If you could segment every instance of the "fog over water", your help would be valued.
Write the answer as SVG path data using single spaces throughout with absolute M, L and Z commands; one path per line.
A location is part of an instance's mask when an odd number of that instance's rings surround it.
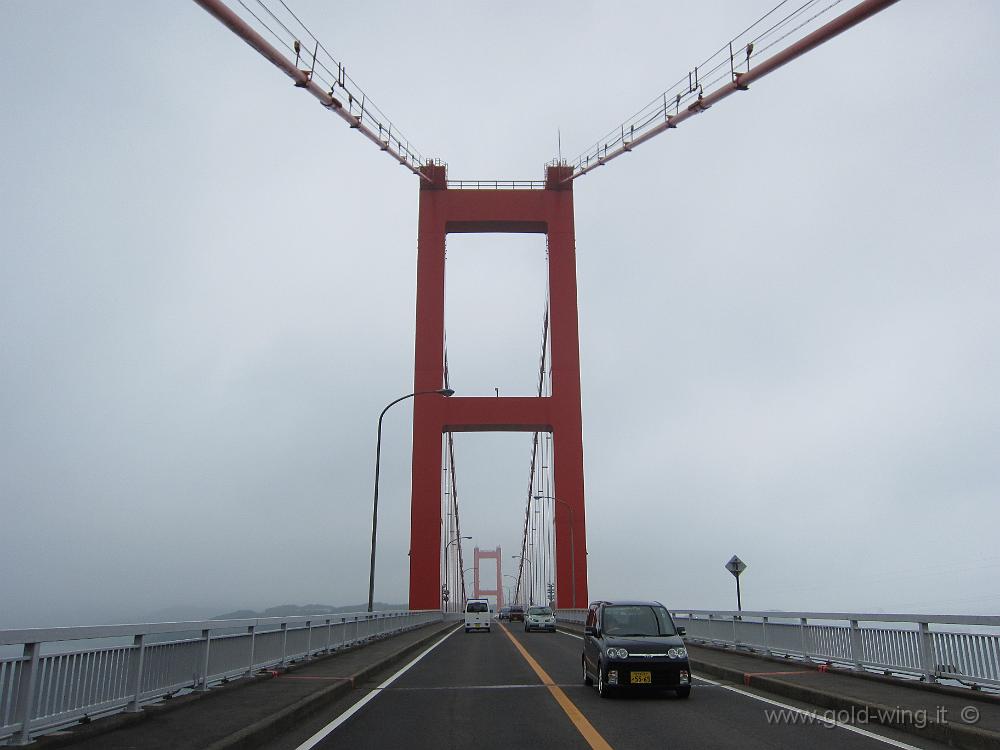
M 288 603 L 345 605 L 366 601 L 376 419 L 386 403 L 412 390 L 418 180 L 304 93 L 193 2 L 8 2 L 0 6 L 6 41 L 0 54 L 0 628 L 187 618 Z M 750 564 L 742 579 L 744 608 L 1000 614 L 1000 493 L 1000 139 L 991 60 L 1000 46 L 1000 5 L 907 0 L 575 184 L 590 595 L 658 598 L 670 607 L 732 608 L 735 583 L 722 566 L 735 553 Z M 454 179 L 541 179 L 547 160 L 578 154 L 774 6 L 725 0 L 697 3 L 632 3 L 625 15 L 594 3 L 376 2 L 346 6 L 297 0 L 290 5 L 425 156 L 445 159 Z M 512 236 L 450 238 L 447 323 L 452 386 L 462 395 L 528 395 L 536 377 L 546 274 L 542 239 Z M 507 574 L 520 544 L 531 435 L 464 434 L 454 437 L 465 549 L 503 547 Z M 384 424 L 376 599 L 407 600 L 411 405 L 405 401 L 389 411 Z

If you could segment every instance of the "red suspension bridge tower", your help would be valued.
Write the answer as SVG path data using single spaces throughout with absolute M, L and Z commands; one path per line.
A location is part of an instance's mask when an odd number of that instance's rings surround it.
M 474 575 L 473 598 L 480 598 L 486 596 L 495 596 L 497 610 L 504 606 L 502 567 L 502 554 L 500 545 L 491 551 L 483 551 L 477 546 L 474 550 Z M 485 588 L 481 587 L 480 568 L 481 560 L 495 560 L 495 576 L 496 588 Z
M 449 233 L 539 233 L 547 235 L 552 378 L 551 397 L 453 397 L 449 399 L 425 399 L 414 401 L 409 606 L 414 609 L 437 608 L 440 588 L 442 434 L 449 432 L 550 432 L 554 438 L 554 481 L 561 501 L 555 516 L 557 605 L 568 607 L 570 601 L 587 602 L 586 544 L 576 544 L 574 560 L 571 554 L 571 522 L 576 524 L 572 534 L 576 540 L 586 540 L 575 243 L 571 167 L 548 167 L 544 184 L 535 189 L 449 189 L 445 166 L 427 165 L 421 170 L 428 179 L 421 182 L 419 209 L 414 390 L 434 390 L 444 387 L 445 255 L 446 238 Z
M 425 160 L 372 102 L 284 2 L 287 24 L 262 0 L 257 0 L 285 34 L 252 12 L 248 15 L 280 43 L 277 48 L 222 0 L 194 0 L 332 112 L 420 178 L 414 391 L 436 391 L 446 386 L 444 335 L 445 291 L 445 244 L 448 233 L 538 233 L 547 235 L 551 395 L 538 397 L 418 399 L 414 402 L 409 606 L 414 609 L 435 609 L 440 605 L 442 540 L 441 479 L 443 433 L 499 431 L 546 432 L 553 437 L 556 606 L 565 608 L 588 603 L 575 246 L 572 181 L 631 151 L 653 137 L 672 130 L 818 46 L 899 1 L 895 0 L 859 0 L 853 7 L 828 21 L 823 18 L 836 3 L 814 14 L 809 0 L 794 8 L 779 4 L 679 81 L 573 161 L 548 167 L 544 183 L 474 186 L 448 182 L 445 167 Z M 299 27 L 310 44 L 304 45 L 288 25 Z

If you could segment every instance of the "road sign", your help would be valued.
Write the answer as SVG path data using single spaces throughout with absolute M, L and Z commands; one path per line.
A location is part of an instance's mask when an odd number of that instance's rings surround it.
M 740 586 L 740 574 L 747 568 L 747 564 L 742 561 L 738 556 L 734 555 L 724 566 L 736 578 L 737 596 L 737 602 L 738 610 L 741 612 L 742 608 Z
M 743 571 L 747 568 L 747 564 L 735 555 L 725 564 L 725 568 L 734 575 L 737 579 Z

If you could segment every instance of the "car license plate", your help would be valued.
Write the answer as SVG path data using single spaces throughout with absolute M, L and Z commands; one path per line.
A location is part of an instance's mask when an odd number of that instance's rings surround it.
M 630 677 L 630 682 L 633 684 L 651 684 L 651 671 L 632 671 Z

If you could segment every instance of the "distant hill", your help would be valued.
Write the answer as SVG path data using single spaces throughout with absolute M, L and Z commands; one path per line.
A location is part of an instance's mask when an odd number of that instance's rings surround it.
M 159 609 L 128 620 L 128 622 L 158 623 L 163 622 L 196 621 L 212 619 L 213 607 L 198 605 L 176 605 Z
M 272 607 L 259 612 L 247 609 L 235 611 L 215 616 L 209 619 L 242 619 L 333 614 L 353 612 L 363 612 L 367 610 L 367 603 L 355 605 L 339 606 L 320 604 L 294 605 L 289 604 Z M 375 611 L 396 610 L 404 610 L 408 608 L 405 604 L 392 604 L 381 602 L 374 602 Z

